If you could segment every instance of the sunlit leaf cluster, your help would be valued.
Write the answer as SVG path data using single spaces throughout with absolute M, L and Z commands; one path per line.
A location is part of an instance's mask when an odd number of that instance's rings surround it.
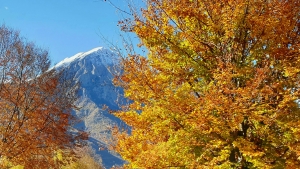
M 147 0 L 145 8 L 141 9 L 141 13 L 135 13 L 132 25 L 122 25 L 128 27 L 141 39 L 141 45 L 147 48 L 148 56 L 130 55 L 122 61 L 123 75 L 115 77 L 115 83 L 124 88 L 125 94 L 132 102 L 115 114 L 132 127 L 131 133 L 119 131 L 115 133 L 118 141 L 115 148 L 128 163 L 125 167 L 134 168 L 166 168 L 170 167 L 195 168 L 300 168 L 300 111 L 298 101 L 299 97 L 300 43 L 300 0 L 294 0 L 285 1 L 277 0 Z

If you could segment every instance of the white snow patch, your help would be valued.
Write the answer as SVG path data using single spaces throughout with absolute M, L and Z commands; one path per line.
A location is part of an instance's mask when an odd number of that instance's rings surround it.
M 60 62 L 55 65 L 54 67 L 60 67 L 60 66 L 68 64 L 74 61 L 75 60 L 76 60 L 84 53 L 80 52 L 82 53 L 79 53 L 71 57 L 67 58 L 66 58 Z
M 99 47 L 95 48 L 91 50 L 84 53 L 85 56 L 91 54 L 92 53 L 96 53 L 100 51 L 101 49 L 101 51 L 106 49 L 102 48 L 104 47 Z
M 95 68 L 94 64 L 92 64 L 93 68 L 91 73 L 94 74 L 95 74 Z
M 113 64 L 113 57 L 117 56 L 116 55 L 115 53 L 110 50 L 103 47 L 98 47 L 86 52 L 81 52 L 71 57 L 67 58 L 66 58 L 62 61 L 58 63 L 53 67 L 56 68 L 63 66 L 67 66 L 72 62 L 78 60 L 80 60 L 84 58 L 89 55 L 99 55 L 100 59 L 102 64 Z M 98 61 L 97 64 L 99 64 Z

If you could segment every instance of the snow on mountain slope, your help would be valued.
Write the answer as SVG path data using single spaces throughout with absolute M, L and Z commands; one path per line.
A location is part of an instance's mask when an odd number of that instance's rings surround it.
M 108 65 L 113 64 L 113 58 L 111 56 L 115 55 L 111 50 L 103 48 L 104 47 L 98 47 L 86 52 L 81 52 L 71 57 L 67 58 L 66 58 L 62 61 L 56 64 L 55 67 L 59 67 L 63 66 L 65 67 L 69 65 L 71 63 L 75 61 L 79 61 L 83 59 L 87 56 L 89 56 L 91 59 L 91 55 L 95 56 L 102 56 L 97 58 L 101 60 L 96 60 L 99 61 L 103 64 Z
M 115 87 L 112 83 L 112 76 L 108 70 L 108 67 L 112 67 L 115 63 L 116 54 L 108 49 L 101 47 L 99 47 L 86 52 L 79 53 L 69 58 L 67 58 L 55 65 L 54 68 L 59 69 L 67 69 L 69 74 L 74 75 L 74 81 L 80 83 L 79 98 L 76 104 L 81 110 L 74 110 L 74 114 L 82 120 L 82 121 L 75 126 L 78 129 L 84 130 L 90 133 L 90 138 L 89 140 L 93 149 L 102 157 L 102 162 L 107 169 L 115 165 L 122 165 L 124 162 L 119 156 L 112 152 L 105 150 L 100 151 L 98 146 L 106 146 L 104 137 L 105 138 L 110 136 L 109 128 L 115 125 L 121 125 L 121 121 L 106 110 L 102 109 L 104 104 L 113 110 L 119 109 L 116 101 L 122 93 L 121 89 Z

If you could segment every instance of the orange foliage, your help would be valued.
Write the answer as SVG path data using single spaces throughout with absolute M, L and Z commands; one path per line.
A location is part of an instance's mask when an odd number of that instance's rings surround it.
M 300 53 L 300 0 L 294 0 L 285 1 L 275 0 L 148 0 L 146 6 L 141 15 L 135 13 L 132 24 L 127 22 L 121 27 L 126 27 L 139 37 L 143 46 L 147 48 L 149 52 L 146 58 L 136 55 L 131 55 L 122 62 L 124 69 L 122 76 L 115 77 L 115 83 L 125 89 L 125 94 L 132 102 L 121 111 L 115 114 L 133 128 L 130 134 L 119 131 L 116 135 L 118 141 L 115 148 L 128 163 L 125 167 L 134 168 L 166 168 L 170 167 L 199 168 L 300 168 L 300 111 L 298 102 L 299 97 Z
M 70 112 L 74 107 L 73 103 L 76 98 L 76 91 L 77 85 L 65 79 L 65 72 L 58 73 L 54 70 L 48 71 L 50 64 L 49 57 L 47 52 L 34 46 L 34 44 L 28 43 L 20 37 L 18 33 L 2 25 L 0 29 L 0 112 L 0 155 L 1 159 L 6 159 L 13 164 L 17 164 L 22 165 L 26 168 L 41 168 L 58 167 L 58 163 L 54 161 L 55 151 L 61 149 L 66 149 L 73 146 L 74 138 L 68 130 L 72 119 Z

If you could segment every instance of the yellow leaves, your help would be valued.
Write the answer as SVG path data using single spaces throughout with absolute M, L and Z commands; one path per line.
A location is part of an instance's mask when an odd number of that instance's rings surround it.
M 8 157 L 1 157 L 0 160 L 0 167 L 2 168 L 17 169 L 24 169 L 24 166 L 20 165 L 15 165 L 8 159 L 6 158 Z
M 248 141 L 245 139 L 239 138 L 232 143 L 234 147 L 240 148 L 239 149 L 243 154 L 243 155 L 251 157 L 249 158 L 256 157 L 254 158 L 259 157 L 260 157 L 264 155 L 264 153 L 260 151 L 258 151 L 258 147 L 254 144 L 253 143 L 253 142 Z
M 259 168 L 296 166 L 295 160 L 299 157 L 292 154 L 298 151 L 295 140 L 300 140 L 299 125 L 293 122 L 300 120 L 298 103 L 299 93 L 299 41 L 294 28 L 299 26 L 297 21 L 299 10 L 299 1 L 245 1 L 241 0 L 217 1 L 205 1 L 149 0 L 141 20 L 137 19 L 134 31 L 149 50 L 149 55 L 145 58 L 138 56 L 129 56 L 123 64 L 124 68 L 123 83 L 119 83 L 125 90 L 125 96 L 134 101 L 118 115 L 133 128 L 131 134 L 124 134 L 120 136 L 118 145 L 123 146 L 117 151 L 129 161 L 128 166 L 151 168 L 167 168 L 167 164 L 189 168 L 205 167 L 216 168 L 228 168 L 233 167 L 248 168 L 255 167 Z M 290 148 L 289 156 L 285 154 L 284 148 L 288 143 Z M 143 159 L 149 158 L 148 163 Z M 280 157 L 282 161 L 276 162 Z
M 61 150 L 57 150 L 55 154 L 57 155 L 54 157 L 54 160 L 62 161 L 63 159 L 63 151 Z
M 137 112 L 133 111 L 129 111 L 125 113 L 124 112 L 116 113 L 115 114 L 116 116 L 121 118 L 122 120 L 127 122 L 129 126 L 130 125 L 132 126 L 139 125 L 145 125 L 146 127 L 146 122 L 145 124 L 146 120 L 145 122 L 142 118 L 141 120 L 141 114 L 140 116 Z
M 300 71 L 300 69 L 292 66 L 288 67 L 285 67 L 284 75 L 287 77 L 295 77 L 295 75 L 297 75 Z
M 9 166 L 11 166 L 11 162 L 7 159 L 8 158 L 4 156 L 0 158 L 0 167 L 2 168 L 6 167 L 5 168 Z
M 18 165 L 16 166 L 9 168 L 11 169 L 24 169 L 24 166 Z

